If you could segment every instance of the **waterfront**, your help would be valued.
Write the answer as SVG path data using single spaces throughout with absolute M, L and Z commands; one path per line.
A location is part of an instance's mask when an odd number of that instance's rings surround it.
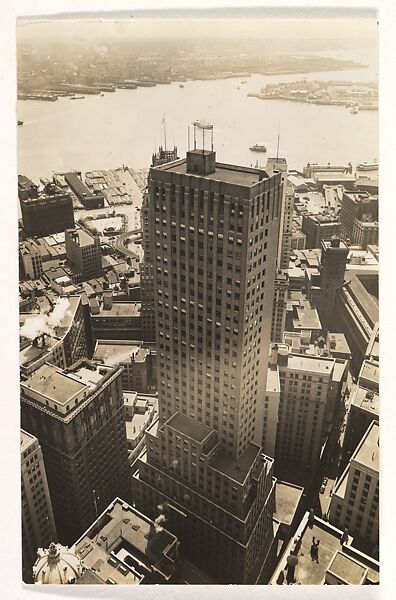
M 343 107 L 300 104 L 282 100 L 262 100 L 246 96 L 267 84 L 302 79 L 301 74 L 275 76 L 253 75 L 243 85 L 240 78 L 209 81 L 187 81 L 181 89 L 177 83 L 133 90 L 120 90 L 100 96 L 89 96 L 73 102 L 68 98 L 61 98 L 55 102 L 31 101 L 18 101 L 18 119 L 24 120 L 24 125 L 18 128 L 18 171 L 34 179 L 51 176 L 54 171 L 104 169 L 114 168 L 126 164 L 137 168 L 149 166 L 152 154 L 161 141 L 161 121 L 165 112 L 167 127 L 167 146 L 177 145 L 181 157 L 187 149 L 187 124 L 196 119 L 205 119 L 215 124 L 215 147 L 218 161 L 255 165 L 257 159 L 266 162 L 266 155 L 251 153 L 248 147 L 256 143 L 265 143 L 270 154 L 275 152 L 278 127 L 281 135 L 280 151 L 287 159 L 291 168 L 301 168 L 309 161 L 355 163 L 378 159 L 378 113 L 374 111 L 361 112 L 355 116 Z M 376 73 L 375 62 L 364 53 L 356 52 L 354 57 L 371 64 L 365 69 L 303 74 L 307 79 L 364 81 L 374 80 Z

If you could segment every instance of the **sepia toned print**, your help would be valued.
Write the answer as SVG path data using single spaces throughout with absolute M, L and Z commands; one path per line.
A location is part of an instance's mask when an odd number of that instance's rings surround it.
M 378 41 L 376 16 L 351 15 L 347 18 L 244 16 L 141 12 L 134 15 L 49 20 L 19 19 L 17 26 L 17 88 L 21 446 L 23 582 L 33 584 L 113 584 L 374 585 L 379 583 L 379 408 Z

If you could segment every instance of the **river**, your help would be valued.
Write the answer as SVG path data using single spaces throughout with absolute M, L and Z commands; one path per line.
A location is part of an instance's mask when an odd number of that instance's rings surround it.
M 267 83 L 302 79 L 373 81 L 378 75 L 378 62 L 375 50 L 365 50 L 334 53 L 334 57 L 349 58 L 369 64 L 367 68 L 352 70 L 276 76 L 252 75 L 243 85 L 240 78 L 206 81 L 187 81 L 181 89 L 177 83 L 133 90 L 120 90 L 100 96 L 90 96 L 72 101 L 68 98 L 60 98 L 55 102 L 33 101 L 17 101 L 18 118 L 25 124 L 18 128 L 18 172 L 38 181 L 39 177 L 50 177 L 53 172 L 71 170 L 111 169 L 125 164 L 135 168 L 149 167 L 152 154 L 162 140 L 162 117 L 166 114 L 167 147 L 177 145 L 180 156 L 184 156 L 187 148 L 187 125 L 197 119 L 203 119 L 215 124 L 214 143 L 218 161 L 254 166 L 257 159 L 265 164 L 266 156 L 249 152 L 249 146 L 258 143 L 265 143 L 269 155 L 276 153 L 278 126 L 280 130 L 280 155 L 286 158 L 290 168 L 300 169 L 308 162 L 358 163 L 378 158 L 378 111 L 361 111 L 355 116 L 345 107 L 313 105 L 281 100 L 262 100 L 247 96 L 247 92 L 257 92 Z

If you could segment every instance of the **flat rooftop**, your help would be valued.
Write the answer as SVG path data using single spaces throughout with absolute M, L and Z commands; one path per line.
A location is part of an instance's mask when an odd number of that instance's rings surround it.
M 202 443 L 205 439 L 210 434 L 212 430 L 204 425 L 196 421 L 192 418 L 186 415 L 179 412 L 172 416 L 166 423 L 167 426 L 196 441 Z
M 254 462 L 257 457 L 257 455 L 261 453 L 261 447 L 251 443 L 239 458 L 238 460 L 233 459 L 232 457 L 222 452 L 218 452 L 213 458 L 210 463 L 210 466 L 220 472 L 241 484 L 243 483 L 251 470 Z
M 45 364 L 35 371 L 27 381 L 21 383 L 22 387 L 30 391 L 35 392 L 61 405 L 65 405 L 79 393 L 88 387 L 86 384 L 78 381 L 51 364 Z
M 277 367 L 269 366 L 267 373 L 266 391 L 269 392 L 280 392 L 280 386 L 279 371 Z
M 188 175 L 193 176 L 204 177 L 204 178 L 237 185 L 247 187 L 251 187 L 257 184 L 261 180 L 270 178 L 264 170 L 237 166 L 229 164 L 215 163 L 215 170 L 213 173 L 203 176 L 187 172 L 187 159 L 182 159 L 182 160 L 155 167 L 154 170 L 159 170 Z
M 348 585 L 361 585 L 367 573 L 367 568 L 360 564 L 355 560 L 349 557 L 340 551 L 338 551 L 329 567 L 328 571 L 343 581 Z
M 376 416 L 380 415 L 379 414 L 379 393 L 372 390 L 369 390 L 357 384 L 352 390 L 351 395 L 351 404 L 359 408 L 367 411 L 371 413 Z
M 297 313 L 297 318 L 293 320 L 293 326 L 297 329 L 311 329 L 309 330 L 321 329 L 321 323 L 316 308 L 310 306 L 309 302 L 304 302 L 302 307 L 297 307 L 296 311 Z
M 379 472 L 379 426 L 377 422 L 372 422 L 363 439 L 359 445 L 351 459 L 363 466 L 375 471 Z
M 328 333 L 328 347 L 330 352 L 334 352 L 347 355 L 351 355 L 351 351 L 344 334 L 342 333 Z
M 77 541 L 75 546 L 78 554 L 88 568 L 93 568 L 100 578 L 105 581 L 109 578 L 119 584 L 138 584 L 146 574 L 150 573 L 152 566 L 167 578 L 174 572 L 174 562 L 166 556 L 169 549 L 176 546 L 177 538 L 164 528 L 160 532 L 156 530 L 153 522 L 128 504 L 117 498 L 99 518 L 99 533 L 95 522 L 90 530 Z
M 297 581 L 303 585 L 322 585 L 328 568 L 332 562 L 335 554 L 341 549 L 340 538 L 343 533 L 316 517 L 312 527 L 308 525 L 308 514 L 306 513 L 294 537 L 289 544 L 270 582 L 273 585 L 275 585 L 281 573 L 286 567 L 286 560 L 294 546 L 294 540 L 301 534 L 301 545 L 298 554 L 298 563 L 295 569 L 295 577 Z M 318 556 L 318 562 L 311 559 L 311 546 L 313 537 L 320 542 Z
M 146 356 L 150 354 L 150 349 L 142 347 L 142 342 L 136 342 L 124 343 L 115 341 L 110 343 L 106 343 L 102 341 L 98 342 L 94 355 L 92 359 L 100 361 L 108 365 L 116 365 L 125 362 L 130 363 L 133 354 L 135 362 L 142 362 L 145 360 Z
M 95 318 L 118 317 L 128 317 L 140 316 L 141 308 L 141 302 L 113 302 L 112 308 L 108 309 L 104 309 L 102 306 L 100 313 L 94 316 Z
M 84 247 L 93 245 L 95 242 L 94 237 L 86 231 L 85 230 L 80 228 L 76 228 L 76 231 L 78 235 L 78 243 L 80 247 Z
M 277 480 L 275 488 L 275 507 L 274 518 L 283 523 L 289 525 L 291 524 L 303 494 L 304 488 L 290 483 Z
M 21 429 L 20 432 L 20 449 L 21 453 L 25 451 L 27 447 L 29 447 L 37 438 L 31 434 Z
M 310 357 L 303 355 L 293 354 L 289 354 L 288 359 L 288 369 L 298 370 L 306 372 L 309 372 L 320 375 L 330 375 L 332 372 L 335 363 L 335 359 L 324 358 L 320 357 Z
M 359 379 L 364 379 L 374 383 L 377 387 L 379 384 L 379 373 L 380 369 L 379 365 L 375 363 L 368 360 L 364 360 L 361 370 L 359 374 Z

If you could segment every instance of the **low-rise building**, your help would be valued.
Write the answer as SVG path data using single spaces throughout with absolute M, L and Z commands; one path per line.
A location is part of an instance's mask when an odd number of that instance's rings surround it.
M 179 570 L 178 539 L 163 526 L 164 516 L 160 514 L 154 522 L 117 496 L 94 521 L 78 540 L 69 548 L 60 544 L 51 543 L 48 549 L 40 549 L 34 568 L 34 584 L 78 584 L 83 585 L 92 584 L 129 585 L 179 583 Z
M 99 311 L 92 315 L 92 323 L 95 339 L 116 340 L 137 340 L 142 339 L 142 329 L 141 304 L 137 302 L 114 302 L 112 298 L 106 305 L 102 304 L 99 309 Z
M 152 393 L 156 391 L 157 378 L 156 371 L 156 349 L 154 343 L 137 341 L 115 340 L 105 340 L 99 339 L 96 343 L 93 358 L 96 362 L 100 362 L 109 365 L 117 365 L 125 367 L 122 374 L 122 385 L 124 391 L 133 391 L 141 393 Z
M 179 542 L 177 538 L 164 527 L 165 516 L 160 519 L 161 513 L 159 509 L 156 521 L 150 519 L 122 500 L 117 496 L 74 545 L 75 552 L 83 564 L 85 569 L 84 573 L 77 583 L 102 583 L 126 585 L 175 583 L 179 558 L 178 553 Z

